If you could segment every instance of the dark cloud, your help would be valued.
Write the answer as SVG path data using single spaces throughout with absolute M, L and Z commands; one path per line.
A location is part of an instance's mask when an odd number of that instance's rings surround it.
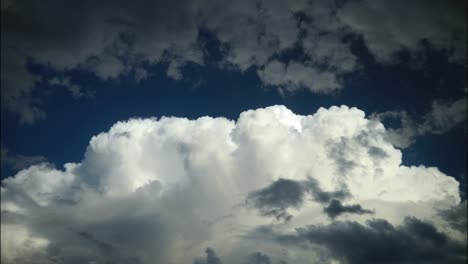
M 61 261 L 57 263 L 87 263 L 93 261 L 100 263 L 108 263 L 129 264 L 150 263 L 155 260 L 163 257 L 167 249 L 165 244 L 162 240 L 167 239 L 167 227 L 162 227 L 156 214 L 147 218 L 139 216 L 130 216 L 126 219 L 121 218 L 115 219 L 116 223 L 112 224 L 87 225 L 81 223 L 77 223 L 76 219 L 70 219 L 62 220 L 68 222 L 71 227 L 66 227 L 62 223 L 58 228 L 56 223 L 52 221 L 40 223 L 29 223 L 35 230 L 38 235 L 45 236 L 49 239 L 50 245 L 47 249 L 47 253 L 49 257 L 53 257 Z M 37 214 L 44 214 L 46 218 L 50 213 L 46 208 L 37 208 L 40 210 L 45 211 Z
M 14 155 L 10 155 L 8 150 L 2 143 L 1 148 L 0 166 L 4 166 L 8 167 L 13 170 L 20 170 L 28 167 L 32 165 L 46 161 L 46 157 L 39 155 L 35 155 L 29 156 L 20 154 Z
M 95 262 L 100 263 L 132 264 L 142 264 L 141 260 L 123 249 L 117 246 L 99 239 L 93 234 L 86 231 L 75 231 L 70 226 L 67 230 L 69 234 L 73 234 L 73 236 L 69 236 L 67 243 L 75 245 L 65 250 L 60 243 L 51 243 L 47 250 L 50 263 L 56 263 L 63 264 L 67 263 L 74 264 Z
M 322 203 L 327 203 L 333 199 L 337 199 L 340 200 L 350 197 L 350 193 L 344 188 L 341 190 L 329 192 L 327 191 L 323 191 L 320 186 L 318 182 L 318 181 L 313 178 L 309 177 L 303 184 L 307 187 L 306 188 L 310 193 L 315 201 Z
M 265 228 L 256 230 L 285 245 L 307 247 L 304 242 L 324 248 L 333 258 L 351 264 L 358 263 L 362 264 L 371 263 L 440 263 L 466 263 L 467 259 L 466 242 L 457 241 L 438 231 L 433 225 L 408 216 L 401 225 L 395 226 L 383 219 L 368 220 L 366 226 L 356 222 L 344 221 L 339 221 L 323 226 L 315 225 L 297 229 L 296 233 L 288 235 L 275 233 L 272 229 Z
M 333 199 L 328 206 L 323 209 L 326 214 L 331 218 L 334 218 L 342 214 L 348 213 L 353 214 L 373 214 L 372 210 L 365 209 L 361 207 L 362 206 L 358 204 L 348 205 L 343 205 L 339 200 Z
M 467 116 L 467 98 L 466 97 L 451 101 L 434 100 L 431 105 L 431 109 L 423 115 L 422 121 L 417 122 L 417 116 L 411 115 L 404 110 L 392 111 L 388 111 L 372 114 L 370 117 L 384 123 L 388 121 L 398 121 L 401 126 L 387 128 L 388 139 L 396 146 L 402 148 L 406 148 L 412 145 L 415 141 L 416 137 L 423 136 L 427 134 L 442 134 L 447 132 L 458 125 L 466 122 Z
M 206 259 L 199 259 L 194 261 L 193 264 L 222 264 L 221 260 L 220 259 L 217 255 L 215 251 L 211 248 L 208 248 L 205 250 L 206 254 Z
M 140 0 L 129 3 L 125 1 L 82 1 L 78 4 L 68 4 L 55 0 L 34 1 L 28 0 L 6 1 L 1 2 L 1 97 L 2 107 L 18 117 L 21 123 L 31 124 L 46 117 L 42 100 L 34 95 L 43 93 L 44 85 L 40 89 L 36 83 L 42 79 L 28 70 L 27 64 L 32 62 L 48 66 L 66 80 L 69 72 L 76 69 L 93 73 L 102 80 L 116 79 L 124 75 L 134 77 L 135 82 L 152 75 L 147 65 L 165 65 L 167 77 L 178 80 L 184 78 L 183 69 L 187 64 L 204 65 L 207 51 L 200 39 L 200 30 L 210 31 L 223 48 L 222 56 L 215 64 L 225 69 L 236 69 L 242 72 L 253 67 L 263 83 L 289 91 L 304 89 L 314 92 L 331 93 L 342 88 L 345 75 L 360 69 L 359 59 L 351 48 L 353 36 L 361 36 L 371 53 L 379 62 L 386 63 L 396 61 L 392 58 L 402 50 L 421 56 L 424 51 L 423 41 L 430 43 L 435 48 L 446 52 L 450 60 L 465 63 L 466 53 L 466 1 L 453 1 L 449 4 L 438 1 L 395 1 L 390 4 L 385 1 L 347 1 L 343 4 L 338 1 L 238 1 L 234 2 L 203 0 L 196 1 L 178 0 L 168 2 Z M 67 89 L 74 98 L 88 97 L 94 91 L 85 91 L 76 83 L 69 80 Z M 301 55 L 281 60 L 276 59 L 296 47 Z
M 117 253 L 117 251 L 115 247 L 108 243 L 101 241 L 97 239 L 91 234 L 87 232 L 83 231 L 79 232 L 77 234 L 85 239 L 90 243 L 94 243 L 99 249 L 101 251 L 106 255 L 116 255 Z
M 254 252 L 247 257 L 245 263 L 243 264 L 270 264 L 272 263 L 270 257 L 267 255 L 260 252 Z
M 380 148 L 375 146 L 371 146 L 368 151 L 368 154 L 374 157 L 382 159 L 385 158 L 389 157 L 389 156 L 384 150 Z
M 353 159 L 355 157 L 351 157 L 348 155 L 349 149 L 353 148 L 350 146 L 350 141 L 345 138 L 343 138 L 339 142 L 333 143 L 335 142 L 331 142 L 330 147 L 328 152 L 328 156 L 334 160 L 337 166 L 337 173 L 341 174 L 342 175 L 346 175 L 349 171 L 353 169 L 358 165 Z
M 361 35 L 368 48 L 378 61 L 386 63 L 398 63 L 398 51 L 405 49 L 417 58 L 422 59 L 420 55 L 424 52 L 423 40 L 427 42 L 435 48 L 447 52 L 453 60 L 466 64 L 466 43 L 467 39 L 466 30 L 466 1 L 452 0 L 448 1 L 424 0 L 407 1 L 399 0 L 390 2 L 386 1 L 375 1 L 366 0 L 362 1 L 348 1 L 338 10 L 337 15 L 341 22 L 349 26 L 353 32 Z
M 302 205 L 305 193 L 305 190 L 300 182 L 287 179 L 279 179 L 267 187 L 258 191 L 249 194 L 247 202 L 253 202 L 253 206 L 260 210 L 263 215 L 274 215 L 278 220 L 281 219 L 290 220 L 291 216 L 286 211 L 287 208 L 292 207 L 298 208 Z
M 203 221 L 209 226 L 212 226 L 223 222 L 224 221 L 228 219 L 234 218 L 236 217 L 232 214 L 228 214 L 216 218 L 212 220 L 207 220 Z
M 287 208 L 300 208 L 304 200 L 306 195 L 310 194 L 313 199 L 314 200 L 320 203 L 327 203 L 332 200 L 337 199 L 345 199 L 351 195 L 346 190 L 342 190 L 330 192 L 324 191 L 320 188 L 318 181 L 311 177 L 308 177 L 308 179 L 304 181 L 298 181 L 281 178 L 274 182 L 270 185 L 262 189 L 249 194 L 247 199 L 247 203 L 258 209 L 263 216 L 275 216 L 278 220 L 282 219 L 288 221 L 293 217 L 287 213 Z
M 358 134 L 352 139 L 344 137 L 339 138 L 339 140 L 334 140 L 330 141 L 328 149 L 327 154 L 334 161 L 337 166 L 337 170 L 336 172 L 342 175 L 346 175 L 353 170 L 362 166 L 361 160 L 355 155 L 349 155 L 349 153 L 358 149 L 362 149 L 363 155 L 361 155 L 371 159 L 375 163 L 380 163 L 384 159 L 390 157 L 389 153 L 388 153 L 374 142 L 369 141 L 369 136 L 366 131 L 362 131 L 362 132 Z M 373 123 L 369 123 L 369 126 L 377 125 L 377 121 Z M 363 154 L 367 153 L 367 155 Z
M 468 225 L 467 218 L 468 211 L 467 206 L 467 202 L 466 200 L 457 206 L 447 210 L 441 210 L 439 213 L 453 228 L 461 232 L 466 234 L 467 232 Z
M 198 26 L 200 22 L 197 15 L 198 4 L 183 0 L 167 2 L 159 1 L 138 1 L 130 4 L 125 1 L 83 1 L 79 5 L 67 4 L 54 0 L 45 1 L 40 4 L 34 1 L 20 0 L 4 4 L 2 0 L 1 21 L 1 55 L 1 83 L 2 107 L 17 115 L 22 123 L 31 124 L 46 117 L 42 109 L 42 101 L 32 94 L 42 92 L 34 85 L 38 78 L 27 70 L 27 61 L 47 65 L 62 75 L 73 69 L 78 69 L 91 72 L 103 80 L 114 79 L 124 74 L 128 75 L 135 74 L 136 79 L 149 74 L 140 74 L 146 70 L 141 66 L 145 63 L 163 63 L 172 65 L 169 76 L 178 76 L 178 69 L 187 62 L 202 63 L 202 51 L 197 47 Z M 68 89 L 73 97 L 81 97 L 82 92 L 75 83 L 69 82 Z

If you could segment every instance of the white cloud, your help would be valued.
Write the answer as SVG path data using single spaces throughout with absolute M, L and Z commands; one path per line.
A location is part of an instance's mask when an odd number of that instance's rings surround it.
M 115 124 L 109 131 L 92 137 L 82 162 L 66 164 L 64 170 L 56 169 L 46 164 L 34 165 L 2 181 L 1 201 L 2 213 L 2 261 L 35 261 L 34 256 L 42 256 L 52 263 L 85 263 L 93 261 L 110 261 L 114 263 L 191 263 L 210 246 L 224 263 L 240 263 L 253 252 L 265 252 L 274 262 L 283 259 L 290 263 L 301 263 L 305 260 L 313 260 L 319 253 L 299 248 L 285 248 L 270 241 L 260 240 L 250 236 L 258 226 L 273 224 L 277 230 L 287 231 L 310 224 L 322 225 L 332 222 L 323 211 L 323 205 L 306 199 L 300 208 L 287 209 L 292 218 L 286 225 L 243 205 L 249 194 L 266 187 L 280 178 L 303 182 L 312 176 L 326 193 L 346 188 L 350 195 L 344 204 L 359 204 L 374 211 L 373 215 L 341 215 L 339 219 L 351 219 L 362 222 L 371 217 L 387 219 L 391 224 L 400 224 L 407 215 L 429 220 L 456 235 L 456 230 L 445 224 L 438 213 L 456 206 L 460 201 L 457 181 L 437 169 L 423 166 L 407 167 L 401 165 L 402 153 L 386 140 L 384 127 L 381 123 L 367 119 L 363 111 L 345 106 L 319 109 L 315 114 L 307 116 L 296 115 L 282 105 L 265 108 L 243 112 L 236 122 L 221 118 L 202 117 L 196 120 L 168 117 L 158 119 L 133 119 Z

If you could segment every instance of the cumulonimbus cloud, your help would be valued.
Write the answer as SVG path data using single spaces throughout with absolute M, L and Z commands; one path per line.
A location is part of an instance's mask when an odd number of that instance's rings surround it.
M 237 121 L 220 118 L 204 117 L 194 120 L 171 117 L 156 119 L 132 119 L 114 124 L 111 129 L 92 138 L 81 162 L 65 164 L 62 170 L 45 163 L 32 166 L 2 181 L 1 194 L 1 253 L 2 263 L 79 263 L 107 261 L 114 263 L 191 263 L 195 260 L 219 259 L 224 263 L 240 263 L 256 252 L 261 252 L 274 263 L 281 260 L 291 263 L 319 260 L 323 253 L 319 247 L 313 250 L 297 247 L 286 247 L 271 240 L 251 235 L 260 226 L 268 226 L 284 233 L 311 225 L 326 227 L 335 221 L 324 213 L 323 208 L 331 198 L 343 199 L 346 205 L 358 204 L 374 214 L 341 214 L 338 221 L 353 221 L 362 225 L 372 218 L 380 218 L 395 226 L 404 225 L 406 216 L 428 221 L 452 241 L 463 241 L 465 233 L 448 221 L 440 212 L 454 208 L 460 203 L 459 182 L 433 167 L 401 165 L 402 153 L 387 140 L 386 131 L 381 123 L 366 118 L 361 110 L 344 106 L 319 109 L 315 114 L 305 116 L 297 115 L 282 105 L 242 112 Z M 261 205 L 278 206 L 292 216 L 288 222 L 278 221 L 270 215 L 260 214 L 245 205 L 245 201 L 252 193 L 264 195 L 270 185 L 280 179 L 288 182 L 315 183 L 307 187 L 311 195 L 282 200 L 272 196 L 268 199 L 260 199 Z M 266 195 L 275 195 L 281 192 L 279 185 Z M 208 247 L 207 254 L 215 258 L 200 259 Z M 331 261 L 337 256 L 327 255 Z M 289 206 L 288 201 L 300 206 Z M 327 250 L 335 249 L 331 243 Z

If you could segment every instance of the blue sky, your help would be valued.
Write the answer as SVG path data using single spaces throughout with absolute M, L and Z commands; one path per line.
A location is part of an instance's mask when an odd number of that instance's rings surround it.
M 85 261 L 110 261 L 117 263 L 218 263 L 300 263 L 368 263 L 372 259 L 384 262 L 393 255 L 395 262 L 417 263 L 431 252 L 436 234 L 448 242 L 439 248 L 434 261 L 466 262 L 466 251 L 458 250 L 466 245 L 466 214 L 466 133 L 466 65 L 466 1 L 375 1 L 261 1 L 230 3 L 206 1 L 138 1 L 134 3 L 106 1 L 69 6 L 57 1 L 2 1 L 1 141 L 2 145 L 2 234 L 2 262 L 13 263 L 36 258 L 44 263 L 77 263 Z M 356 233 L 385 235 L 380 222 L 389 225 L 399 238 L 387 251 L 377 256 L 363 242 L 363 255 L 352 255 L 353 244 L 340 244 L 340 235 L 353 241 Z M 399 239 L 421 244 L 423 255 L 403 254 Z M 94 210 L 102 213 L 87 219 L 73 215 Z M 124 149 L 119 134 L 130 140 Z M 419 228 L 426 228 L 423 235 L 414 232 Z M 221 118 L 205 123 L 205 117 Z M 26 247 L 27 241 L 35 241 L 34 247 Z M 259 247 L 250 251 L 242 244 Z M 183 214 L 187 222 L 175 221 Z M 119 201 L 124 205 L 118 210 L 114 204 Z M 231 231 L 234 238 L 222 237 Z M 231 140 L 238 150 L 230 150 Z M 178 187 L 186 194 L 178 196 Z M 36 206 L 24 202 L 29 198 Z

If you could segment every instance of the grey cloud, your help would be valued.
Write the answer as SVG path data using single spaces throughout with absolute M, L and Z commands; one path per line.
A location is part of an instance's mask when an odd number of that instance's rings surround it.
M 104 223 L 97 225 L 87 225 L 68 219 L 69 223 L 74 229 L 56 228 L 53 223 L 35 223 L 34 227 L 39 234 L 46 235 L 52 243 L 48 250 L 48 254 L 63 260 L 63 263 L 83 263 L 83 261 L 96 261 L 127 264 L 148 263 L 156 259 L 163 258 L 165 253 L 166 248 L 163 241 L 167 238 L 167 231 L 163 229 L 170 227 L 161 225 L 161 221 L 159 216 L 130 216 L 125 219 L 121 218 L 111 225 Z M 75 232 L 75 236 L 69 235 Z M 81 230 L 77 232 L 72 230 Z
M 307 25 L 307 35 L 301 41 L 305 54 L 307 54 L 315 64 L 327 67 L 331 71 L 336 73 L 337 75 L 354 71 L 358 68 L 357 61 L 357 57 L 350 51 L 350 43 L 344 41 L 344 33 L 340 34 L 341 31 L 337 30 L 332 33 L 325 34 L 319 29 L 313 30 L 313 21 L 310 25 Z
M 222 264 L 221 260 L 220 259 L 217 255 L 215 251 L 211 248 L 207 248 L 205 252 L 206 252 L 206 259 L 202 259 L 196 260 L 192 263 L 194 264 Z
M 366 226 L 356 222 L 344 221 L 339 221 L 323 226 L 310 226 L 297 229 L 296 233 L 290 234 L 276 234 L 274 230 L 266 228 L 255 230 L 258 232 L 286 246 L 297 246 L 308 248 L 307 243 L 311 246 L 317 246 L 327 251 L 331 258 L 350 264 L 359 263 L 451 263 L 466 263 L 467 259 L 466 242 L 454 240 L 437 230 L 433 225 L 414 218 L 406 218 L 401 225 L 395 226 L 382 219 L 368 220 Z
M 273 60 L 257 71 L 260 79 L 266 84 L 280 87 L 283 91 L 287 91 L 291 92 L 300 89 L 307 89 L 316 92 L 329 93 L 342 87 L 334 71 L 322 70 L 314 66 L 310 62 L 302 63 L 292 61 L 287 64 L 281 62 L 277 60 Z
M 366 1 L 347 1 L 342 8 L 338 10 L 337 15 L 342 23 L 349 26 L 352 31 L 362 36 L 368 48 L 378 61 L 386 63 L 393 63 L 398 61 L 395 54 L 404 49 L 415 54 L 424 52 L 423 41 L 427 41 L 436 48 L 451 54 L 453 60 L 466 64 L 466 1 L 428 1 L 420 0 L 408 2 L 403 0 L 393 1 Z
M 467 219 L 468 210 L 467 207 L 467 202 L 466 200 L 457 206 L 450 209 L 445 210 L 441 210 L 439 213 L 453 228 L 465 234 L 467 233 L 468 224 Z
M 7 166 L 11 167 L 14 170 L 20 170 L 28 167 L 32 165 L 46 161 L 45 157 L 40 155 L 28 156 L 23 155 L 19 154 L 21 155 L 7 156 L 3 161 L 3 163 Z
M 209 220 L 203 221 L 208 225 L 206 226 L 211 226 L 222 223 L 223 222 L 229 219 L 234 218 L 235 218 L 235 215 L 231 214 L 227 214 L 208 221 Z
M 417 137 L 429 134 L 442 134 L 447 132 L 456 126 L 466 121 L 467 117 L 467 97 L 453 101 L 443 102 L 439 100 L 433 101 L 431 108 L 427 113 L 422 116 L 422 121 L 418 122 L 404 110 L 394 111 L 388 111 L 380 113 L 375 113 L 371 115 L 371 118 L 379 120 L 383 122 L 387 120 L 398 120 L 401 125 L 396 128 L 387 128 L 387 134 L 391 142 L 397 147 L 404 148 L 411 146 L 415 142 Z
M 339 200 L 333 199 L 328 206 L 323 209 L 326 214 L 331 218 L 334 218 L 342 214 L 348 213 L 353 214 L 373 214 L 372 210 L 365 209 L 360 206 L 362 205 L 357 204 L 347 205 L 343 205 Z
M 1 79 L 2 108 L 18 116 L 22 123 L 31 124 L 46 117 L 42 107 L 43 102 L 33 95 L 39 91 L 35 84 L 37 78 L 26 69 L 27 59 L 50 66 L 62 74 L 74 69 L 90 71 L 103 80 L 114 79 L 122 75 L 133 74 L 137 82 L 151 75 L 144 65 L 161 64 L 167 65 L 166 75 L 174 79 L 183 79 L 183 67 L 189 63 L 204 65 L 206 48 L 200 43 L 199 34 L 201 29 L 211 31 L 221 44 L 223 51 L 217 66 L 244 71 L 254 66 L 260 79 L 267 85 L 279 87 L 282 92 L 290 92 L 300 89 L 323 93 L 332 93 L 343 87 L 343 76 L 359 69 L 358 59 L 351 49 L 352 40 L 349 36 L 362 35 L 371 52 L 381 61 L 387 61 L 391 55 L 403 49 L 420 53 L 420 41 L 424 39 L 435 45 L 437 49 L 453 50 L 452 58 L 466 58 L 466 32 L 464 8 L 435 1 L 398 1 L 394 3 L 361 1 L 348 1 L 343 4 L 332 1 L 223 1 L 201 0 L 196 1 L 178 0 L 169 2 L 140 0 L 129 3 L 125 1 L 82 1 L 78 4 L 68 4 L 55 0 L 40 1 L 20 0 L 2 2 Z M 294 49 L 299 49 L 301 55 L 286 62 L 275 59 L 280 55 Z M 73 97 L 82 97 L 75 83 L 69 89 Z
M 389 156 L 384 150 L 380 148 L 375 146 L 371 146 L 368 151 L 368 154 L 374 157 L 376 157 L 380 159 L 385 158 L 387 158 Z
M 81 86 L 74 83 L 70 80 L 70 78 L 65 77 L 63 78 L 55 77 L 49 80 L 49 84 L 55 86 L 62 86 L 69 90 L 69 91 L 74 99 L 79 99 L 85 97 L 89 98 L 93 98 L 95 94 L 95 91 L 86 90 Z
M 245 260 L 241 263 L 244 264 L 271 264 L 272 262 L 269 256 L 268 255 L 261 252 L 254 252 L 245 257 Z M 205 249 L 206 256 L 207 257 L 194 260 L 193 264 L 221 264 L 223 263 L 220 258 L 217 254 L 214 249 L 210 248 Z M 285 262 L 280 262 L 283 263 Z
M 37 253 L 42 257 L 37 259 L 33 256 L 29 255 L 21 256 L 15 259 L 13 263 L 58 263 L 62 264 L 94 263 L 92 262 L 101 263 L 132 264 L 138 264 L 142 263 L 138 257 L 134 256 L 134 252 L 129 251 L 125 248 L 119 247 L 117 242 L 110 243 L 100 239 L 93 234 L 87 231 L 76 231 L 72 228 L 63 226 L 51 232 L 51 225 L 55 224 L 52 220 L 51 223 L 43 223 L 37 227 L 45 229 L 38 232 L 43 233 L 48 232 L 50 237 L 54 238 L 48 246 L 45 253 L 47 261 L 42 258 L 43 253 Z M 24 222 L 28 220 L 22 215 L 16 219 Z M 4 215 L 10 215 L 11 213 L 2 212 L 2 219 Z M 16 221 L 9 224 L 16 224 L 20 222 Z M 7 258 L 5 263 L 10 263 Z M 66 248 L 62 245 L 66 243 Z
M 247 257 L 245 262 L 243 263 L 246 264 L 270 264 L 272 263 L 270 258 L 268 255 L 264 254 L 261 252 L 254 252 Z
M 387 128 L 386 130 L 389 141 L 393 143 L 396 146 L 402 148 L 406 148 L 413 144 L 418 134 L 418 126 L 408 114 L 405 110 L 401 110 L 399 111 L 388 111 L 380 113 L 375 113 L 371 115 L 371 118 L 384 122 L 390 120 L 398 120 L 401 125 L 397 128 Z
M 327 203 L 333 199 L 345 199 L 350 197 L 351 196 L 349 192 L 345 189 L 330 192 L 322 190 L 318 182 L 318 181 L 313 178 L 309 177 L 305 184 L 306 187 L 310 192 L 315 201 L 322 203 Z
M 303 9 L 306 3 L 295 3 L 291 6 L 283 1 L 274 2 L 240 1 L 232 2 L 179 0 L 170 2 L 141 0 L 130 4 L 124 1 L 86 1 L 76 5 L 66 5 L 58 1 L 52 0 L 39 3 L 24 0 L 11 2 L 2 8 L 2 107 L 19 116 L 23 123 L 33 123 L 46 117 L 41 108 L 41 101 L 33 98 L 32 93 L 37 91 L 34 82 L 34 77 L 25 69 L 26 58 L 31 58 L 36 62 L 46 64 L 61 72 L 77 68 L 93 72 L 102 79 L 111 79 L 134 72 L 136 81 L 147 76 L 143 64 L 168 64 L 167 75 L 175 79 L 183 78 L 182 67 L 188 63 L 204 64 L 203 49 L 199 42 L 198 35 L 201 28 L 211 30 L 227 49 L 223 61 L 243 71 L 254 65 L 263 65 L 274 53 L 294 45 L 298 31 L 292 11 Z
M 364 153 L 367 153 L 367 157 L 371 159 L 375 163 L 379 163 L 384 159 L 390 157 L 389 153 L 374 142 L 369 141 L 367 132 L 363 131 L 354 137 L 350 138 L 346 137 L 342 137 L 337 140 L 330 140 L 328 143 L 328 148 L 327 155 L 336 163 L 337 167 L 336 172 L 342 175 L 346 175 L 355 168 L 359 168 L 362 164 L 359 158 L 356 157 L 356 155 L 349 155 L 359 149 Z M 371 127 L 375 125 L 371 121 L 368 125 Z
M 3 143 L 1 146 L 1 156 L 0 163 L 2 167 L 5 166 L 10 168 L 14 170 L 20 170 L 28 167 L 35 164 L 45 162 L 46 160 L 45 156 L 35 155 L 29 156 L 20 154 L 14 155 L 10 155 L 7 148 L 3 146 Z
M 196 3 L 184 1 L 173 1 L 169 3 L 142 1 L 129 4 L 124 1 L 86 1 L 76 5 L 65 4 L 59 1 L 52 0 L 39 3 L 32 1 L 14 1 L 9 5 L 2 8 L 2 72 L 2 107 L 19 116 L 23 123 L 32 123 L 45 117 L 44 113 L 40 110 L 41 102 L 32 98 L 32 93 L 37 89 L 34 85 L 35 78 L 25 68 L 26 58 L 32 58 L 35 62 L 47 64 L 60 72 L 78 68 L 94 72 L 101 79 L 115 78 L 122 74 L 140 68 L 144 60 L 153 63 L 161 62 L 165 51 L 170 51 L 187 61 L 202 63 L 202 53 L 196 46 L 198 28 Z M 127 39 L 121 36 L 132 36 Z
M 305 193 L 305 189 L 302 187 L 301 183 L 293 180 L 285 179 L 279 179 L 267 187 L 258 191 L 249 194 L 247 202 L 253 202 L 253 206 L 260 210 L 261 214 L 266 216 L 271 215 L 275 216 L 278 220 L 283 218 L 290 221 L 291 217 L 286 211 L 288 207 L 294 207 L 298 208 L 302 205 Z
M 430 133 L 437 134 L 441 134 L 447 132 L 455 126 L 461 123 L 466 121 L 467 117 L 467 97 L 449 102 L 444 101 L 436 100 L 432 103 L 430 112 L 426 114 L 424 122 L 419 128 L 419 134 Z
M 224 2 L 216 2 L 205 10 L 207 15 L 206 22 L 206 27 L 217 33 L 217 36 L 221 42 L 226 44 L 228 48 L 225 61 L 237 67 L 243 71 L 253 66 L 260 66 L 265 64 L 272 55 L 288 48 L 293 47 L 297 39 L 299 31 L 294 13 L 298 10 L 304 9 L 307 5 L 306 1 L 285 2 L 283 1 L 246 1 Z
M 330 157 L 336 162 L 338 171 L 336 171 L 342 175 L 346 175 L 348 171 L 349 171 L 356 167 L 357 165 L 355 161 L 352 159 L 355 157 L 353 157 L 348 154 L 351 147 L 349 146 L 350 142 L 351 141 L 345 138 L 343 138 L 338 142 L 337 143 L 331 142 L 328 154 L 329 158 Z
M 306 89 L 313 92 L 324 93 L 333 93 L 342 88 L 342 77 L 347 73 L 352 72 L 358 69 L 357 58 L 350 49 L 350 42 L 345 40 L 345 37 L 350 34 L 346 27 L 339 22 L 335 14 L 338 7 L 334 2 L 320 1 L 312 1 L 300 7 L 303 9 L 295 9 L 297 14 L 298 12 L 306 18 L 298 20 L 299 28 L 296 47 L 300 48 L 303 54 L 300 58 L 294 58 L 286 62 L 280 61 L 276 59 L 270 60 L 262 65 L 257 71 L 258 76 L 265 84 L 279 87 L 281 92 L 292 92 L 302 89 Z
M 13 51 L 7 51 L 5 46 L 3 43 L 4 37 L 3 24 L 3 11 L 2 14 L 2 31 L 1 60 L 1 84 L 0 88 L 1 96 L 1 107 L 11 112 L 18 117 L 20 124 L 31 124 L 36 121 L 45 119 L 46 114 L 42 109 L 42 102 L 32 97 L 31 95 L 34 89 L 34 84 L 38 77 L 32 75 L 27 71 L 25 57 Z
M 99 248 L 101 250 L 107 254 L 115 254 L 115 247 L 107 243 L 101 241 L 95 238 L 92 234 L 85 232 L 78 232 L 78 235 L 82 237 L 90 242 L 95 243 Z
M 2 224 L 27 226 L 33 236 L 47 237 L 49 244 L 45 252 L 48 257 L 55 259 L 47 261 L 39 261 L 39 263 L 86 263 L 93 261 L 100 263 L 119 263 L 123 264 L 152 263 L 156 260 L 163 261 L 167 253 L 167 241 L 174 238 L 168 234 L 174 231 L 170 224 L 164 224 L 163 216 L 155 214 L 130 213 L 126 216 L 115 218 L 111 216 L 121 210 L 129 210 L 129 208 L 144 208 L 148 206 L 137 200 L 133 205 L 131 201 L 112 203 L 107 203 L 106 210 L 94 213 L 85 213 L 89 218 L 100 219 L 97 221 L 83 222 L 81 217 L 83 213 L 79 204 L 64 204 L 60 201 L 53 199 L 47 207 L 40 206 L 27 193 L 15 190 L 14 186 L 9 186 L 7 191 L 2 190 L 2 199 L 9 199 L 13 201 L 21 201 L 23 210 L 24 209 L 36 216 L 32 218 L 21 213 L 11 212 L 2 205 Z M 14 259 L 15 263 L 29 263 L 35 258 L 28 255 Z M 151 198 L 156 194 L 147 192 L 139 195 L 146 195 Z M 79 202 L 86 204 L 86 197 Z M 144 186 L 150 188 L 157 188 L 157 186 Z M 37 217 L 45 221 L 36 221 Z M 95 197 L 101 201 L 102 197 Z M 2 264 L 4 260 L 2 251 Z
M 275 216 L 278 220 L 282 219 L 288 221 L 293 217 L 287 212 L 287 208 L 294 208 L 299 209 L 302 205 L 307 194 L 311 194 L 312 199 L 320 203 L 327 203 L 332 200 L 349 198 L 350 194 L 346 190 L 342 190 L 330 192 L 324 191 L 320 188 L 319 182 L 310 176 L 306 181 L 298 181 L 281 178 L 264 188 L 249 194 L 247 198 L 247 203 L 251 205 L 260 211 L 263 216 Z

